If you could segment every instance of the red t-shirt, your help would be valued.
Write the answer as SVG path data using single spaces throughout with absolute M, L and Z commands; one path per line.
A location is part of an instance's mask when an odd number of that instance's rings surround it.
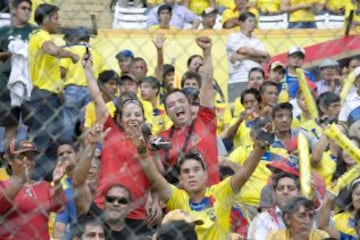
M 4 196 L 4 189 L 11 183 L 8 180 L 0 182 L 0 214 L 2 219 L 0 221 L 0 240 L 18 239 L 33 240 L 43 240 L 50 239 L 48 229 L 48 224 L 50 212 L 57 212 L 66 202 L 65 194 L 56 195 L 56 199 L 51 198 L 52 188 L 49 182 L 43 181 L 38 182 L 28 187 L 24 186 L 16 196 L 14 200 L 10 201 Z
M 132 203 L 134 207 L 133 211 L 128 216 L 129 219 L 145 220 L 146 216 L 145 205 L 148 191 L 150 187 L 148 180 L 142 170 L 139 160 L 135 158 L 137 150 L 130 139 L 126 135 L 124 131 L 119 128 L 111 117 L 109 116 L 104 125 L 105 130 L 111 126 L 111 130 L 105 140 L 103 146 L 101 157 L 101 166 L 99 184 L 95 201 L 99 207 L 103 208 L 105 195 L 108 188 L 112 185 L 119 183 L 128 188 L 132 194 Z
M 197 149 L 202 155 L 204 159 L 207 164 L 208 170 L 208 181 L 207 185 L 210 186 L 218 183 L 220 179 L 219 174 L 219 167 L 217 145 L 217 136 L 216 131 L 217 125 L 217 119 L 214 111 L 215 110 L 203 107 L 200 107 L 197 118 L 194 120 L 193 131 L 189 142 L 187 147 L 185 151 L 188 151 L 190 149 Z M 182 151 L 186 137 L 190 127 L 190 125 L 188 125 L 183 132 L 180 128 L 176 127 L 171 139 L 172 147 L 169 152 L 169 166 L 174 166 L 175 165 L 181 151 Z M 171 128 L 159 134 L 165 139 L 168 139 L 171 129 Z M 162 151 L 162 159 L 165 160 L 165 151 Z

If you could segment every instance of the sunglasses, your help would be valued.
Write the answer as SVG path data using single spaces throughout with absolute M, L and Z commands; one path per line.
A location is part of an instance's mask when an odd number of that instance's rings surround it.
M 119 204 L 123 204 L 125 205 L 130 203 L 128 202 L 130 202 L 128 198 L 124 197 L 108 196 L 105 197 L 106 202 L 110 203 L 114 203 L 116 200 Z

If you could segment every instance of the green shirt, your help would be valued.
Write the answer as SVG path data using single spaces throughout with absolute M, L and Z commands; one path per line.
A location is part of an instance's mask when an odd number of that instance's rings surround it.
M 25 41 L 29 41 L 29 36 L 30 34 L 36 27 L 30 24 L 27 24 L 26 26 L 20 27 L 5 26 L 0 28 L 0 52 L 3 52 L 8 50 L 9 41 L 9 37 L 16 37 L 20 38 Z M 0 89 L 5 89 L 10 75 L 11 67 L 11 58 L 9 58 L 5 61 L 0 63 Z

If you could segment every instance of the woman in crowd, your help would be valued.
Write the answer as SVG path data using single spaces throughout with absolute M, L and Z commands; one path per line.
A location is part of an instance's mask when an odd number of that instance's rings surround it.
M 110 184 L 120 183 L 126 187 L 131 191 L 134 201 L 132 212 L 128 216 L 127 223 L 131 229 L 141 232 L 147 232 L 148 229 L 145 221 L 148 215 L 154 220 L 161 216 L 161 210 L 157 205 L 150 211 L 151 215 L 147 214 L 145 207 L 149 190 L 149 184 L 142 170 L 139 162 L 136 158 L 137 150 L 130 139 L 128 130 L 130 126 L 141 126 L 145 123 L 143 106 L 139 100 L 131 98 L 119 102 L 116 107 L 116 112 L 113 119 L 110 115 L 92 72 L 92 65 L 91 56 L 85 56 L 83 62 L 84 69 L 87 80 L 90 93 L 94 101 L 95 105 L 97 123 L 103 124 L 105 129 L 112 128 L 104 141 L 101 156 L 101 169 L 98 189 L 95 201 L 99 207 L 103 207 L 104 195 L 106 190 Z M 158 201 L 153 201 L 150 203 L 155 203 Z
M 50 239 L 48 228 L 48 224 L 50 212 L 55 212 L 61 209 L 66 201 L 60 182 L 60 181 L 66 170 L 62 168 L 55 168 L 53 176 L 54 187 L 45 181 L 33 181 L 31 177 L 35 164 L 35 160 L 40 152 L 32 142 L 25 140 L 20 142 L 15 140 L 10 143 L 10 147 L 7 155 L 9 164 L 11 168 L 11 177 L 7 180 L 0 182 L 0 213 L 1 217 L 0 232 L 0 239 L 28 239 L 43 240 Z

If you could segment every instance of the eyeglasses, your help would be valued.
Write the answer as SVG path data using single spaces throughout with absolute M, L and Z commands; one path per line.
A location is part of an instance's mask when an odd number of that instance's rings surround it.
M 110 203 L 114 203 L 116 200 L 119 204 L 123 204 L 126 205 L 130 203 L 128 202 L 130 202 L 128 198 L 124 197 L 108 196 L 105 197 L 106 202 Z
M 35 160 L 38 154 L 30 151 L 28 152 L 22 152 L 14 155 L 15 160 L 16 159 L 23 160 L 25 156 L 26 157 L 27 157 L 28 160 Z

